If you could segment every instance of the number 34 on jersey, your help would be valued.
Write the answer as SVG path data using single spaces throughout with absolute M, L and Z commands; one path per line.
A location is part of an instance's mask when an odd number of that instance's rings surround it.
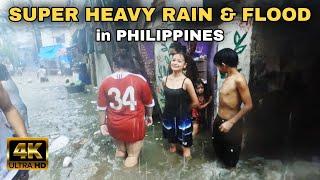
M 135 99 L 135 91 L 133 87 L 132 86 L 128 86 L 122 95 L 120 91 L 117 87 L 112 87 L 108 90 L 107 95 L 112 97 L 113 95 L 114 99 L 114 102 L 111 102 L 109 103 L 110 107 L 114 109 L 115 110 L 121 110 L 123 106 L 129 106 L 131 111 L 133 111 L 136 109 L 137 103 Z

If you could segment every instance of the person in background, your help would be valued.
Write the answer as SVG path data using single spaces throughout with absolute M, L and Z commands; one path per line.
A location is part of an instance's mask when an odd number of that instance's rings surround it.
M 212 100 L 212 96 L 207 97 L 205 94 L 205 85 L 201 79 L 198 79 L 195 83 L 195 90 L 200 104 L 198 108 L 193 108 L 192 111 L 193 129 L 193 136 L 197 135 L 199 132 L 199 127 L 201 123 L 205 118 L 205 111 L 204 111 L 211 102 Z
M 196 52 L 197 46 L 197 42 L 195 41 L 191 41 L 193 42 L 188 42 L 188 52 L 187 53 L 193 58 L 200 57 L 200 54 Z
M 101 133 L 104 135 L 110 134 L 114 139 L 117 147 L 115 155 L 116 157 L 125 158 L 124 165 L 127 167 L 134 167 L 138 162 L 139 155 L 142 147 L 145 134 L 145 125 L 149 126 L 153 123 L 152 114 L 153 107 L 155 103 L 152 96 L 151 90 L 145 78 L 140 75 L 131 73 L 127 70 L 131 69 L 131 64 L 127 62 L 132 62 L 131 57 L 127 54 L 120 53 L 114 57 L 114 61 L 113 68 L 115 72 L 103 80 L 99 88 L 98 103 L 100 126 Z
M 41 83 L 46 82 L 48 82 L 47 71 L 44 67 L 45 66 L 41 65 L 37 73 L 37 77 L 38 77 Z

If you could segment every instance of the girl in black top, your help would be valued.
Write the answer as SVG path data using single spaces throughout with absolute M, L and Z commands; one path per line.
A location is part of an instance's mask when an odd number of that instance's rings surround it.
M 191 80 L 184 75 L 183 71 L 187 66 L 185 54 L 177 53 L 173 57 L 170 63 L 170 67 L 173 72 L 168 76 L 163 78 L 163 82 L 165 98 L 165 106 L 163 116 L 163 136 L 167 139 L 170 144 L 170 152 L 176 152 L 176 144 L 178 143 L 182 146 L 183 152 L 183 156 L 187 158 L 191 157 L 190 148 L 192 144 L 192 121 L 190 116 L 190 112 L 191 108 L 198 107 L 199 103 Z

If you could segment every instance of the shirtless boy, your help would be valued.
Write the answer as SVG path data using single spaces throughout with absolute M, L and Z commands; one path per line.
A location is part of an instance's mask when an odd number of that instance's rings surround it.
M 226 167 L 229 168 L 235 167 L 239 159 L 241 149 L 242 135 L 242 128 L 243 124 L 242 119 L 246 113 L 252 109 L 252 102 L 250 92 L 246 81 L 244 76 L 238 72 L 237 68 L 238 62 L 238 57 L 237 53 L 233 49 L 226 48 L 217 52 L 214 58 L 214 63 L 222 74 L 226 73 L 227 75 L 219 91 L 219 98 L 218 113 L 215 119 L 213 124 L 213 128 L 212 139 L 214 148 L 217 156 L 219 160 L 221 160 Z

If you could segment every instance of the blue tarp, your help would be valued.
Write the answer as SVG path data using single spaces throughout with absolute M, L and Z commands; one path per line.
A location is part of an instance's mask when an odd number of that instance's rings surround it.
M 54 45 L 52 46 L 41 47 L 40 50 L 40 51 L 38 55 L 39 57 L 44 59 L 47 60 L 54 58 L 55 58 L 58 52 L 62 47 L 63 49 L 63 46 L 61 45 Z
M 70 63 L 72 59 L 70 56 L 64 55 L 62 56 L 61 57 L 60 55 L 59 60 L 66 63 Z

